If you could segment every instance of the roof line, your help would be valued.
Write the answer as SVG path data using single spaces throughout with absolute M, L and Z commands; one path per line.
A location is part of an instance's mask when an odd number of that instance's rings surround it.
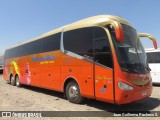
M 49 36 L 53 34 L 54 34 L 61 32 L 64 28 L 64 32 L 67 31 L 80 28 L 85 27 L 97 26 L 95 25 L 100 26 L 101 24 L 105 24 L 105 21 L 109 19 L 115 20 L 116 21 L 120 21 L 118 22 L 126 24 L 132 27 L 127 21 L 122 18 L 116 16 L 108 15 L 97 15 L 99 16 L 95 16 L 83 19 L 76 22 L 74 22 L 70 24 L 60 27 L 45 33 L 37 37 L 26 41 L 18 44 L 10 48 L 9 49 L 25 44 L 30 42 L 35 41 L 41 38 L 43 38 Z

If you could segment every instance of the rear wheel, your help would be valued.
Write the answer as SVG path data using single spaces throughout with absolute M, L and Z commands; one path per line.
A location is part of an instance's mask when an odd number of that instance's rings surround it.
M 16 84 L 16 82 L 14 77 L 13 74 L 10 78 L 10 82 L 12 86 L 15 86 Z
M 21 87 L 21 85 L 20 80 L 18 74 L 16 77 L 16 85 L 17 87 Z
M 79 87 L 77 83 L 72 81 L 73 82 L 70 82 L 67 84 L 65 92 L 66 92 L 66 96 L 69 101 L 73 103 L 77 103 L 77 104 L 82 102 L 84 98 L 81 96 Z

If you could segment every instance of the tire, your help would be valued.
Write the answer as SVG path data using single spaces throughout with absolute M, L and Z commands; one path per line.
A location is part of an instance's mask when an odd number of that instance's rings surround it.
M 15 86 L 16 84 L 16 82 L 14 77 L 13 74 L 10 78 L 10 82 L 12 86 Z
M 21 87 L 21 85 L 20 80 L 18 74 L 16 77 L 16 85 L 17 87 Z
M 66 87 L 66 91 L 65 89 L 67 99 L 72 103 L 76 103 L 77 104 L 82 102 L 84 98 L 81 96 L 79 87 L 77 83 L 72 81 L 73 82 L 69 82 Z

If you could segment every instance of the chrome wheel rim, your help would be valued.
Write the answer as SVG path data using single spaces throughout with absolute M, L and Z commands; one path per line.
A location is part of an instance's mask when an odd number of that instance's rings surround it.
M 19 86 L 20 85 L 19 80 L 19 78 L 17 78 L 16 81 L 16 85 Z
M 69 89 L 69 97 L 72 98 L 77 98 L 78 94 L 78 88 L 74 85 L 72 85 Z
M 14 81 L 14 77 L 12 75 L 11 79 L 11 83 L 15 82 Z

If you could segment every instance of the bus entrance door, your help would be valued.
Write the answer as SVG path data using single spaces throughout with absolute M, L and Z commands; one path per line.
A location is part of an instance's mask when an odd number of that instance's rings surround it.
M 113 102 L 113 96 L 114 98 L 113 93 L 113 70 L 109 69 L 104 68 L 106 67 L 100 67 L 102 66 L 95 65 L 95 96 L 97 100 L 99 100 Z

